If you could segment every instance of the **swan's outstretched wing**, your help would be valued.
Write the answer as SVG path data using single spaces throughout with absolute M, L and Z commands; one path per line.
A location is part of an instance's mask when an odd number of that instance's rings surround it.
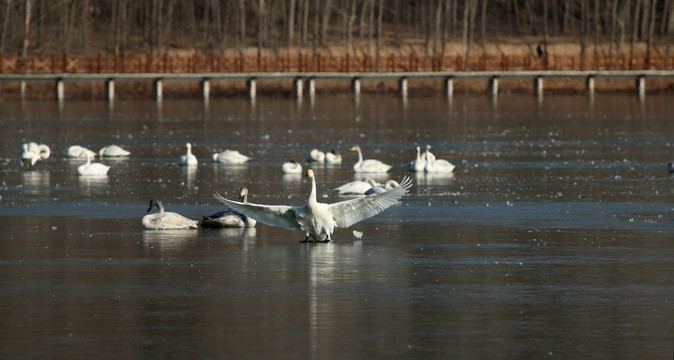
M 380 193 L 335 203 L 328 205 L 338 226 L 342 228 L 348 227 L 358 222 L 376 215 L 383 211 L 394 204 L 406 194 L 412 185 L 412 180 L 406 176 L 401 182 L 399 186 Z
M 297 207 L 281 205 L 264 205 L 249 203 L 244 203 L 226 199 L 216 192 L 214 196 L 217 200 L 249 217 L 267 225 L 279 227 L 291 230 L 301 230 L 300 225 L 296 219 Z

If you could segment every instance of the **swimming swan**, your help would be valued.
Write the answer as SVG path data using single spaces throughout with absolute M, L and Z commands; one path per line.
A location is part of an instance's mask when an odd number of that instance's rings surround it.
M 28 162 L 32 168 L 38 160 L 45 159 L 49 158 L 51 153 L 50 149 L 47 145 L 43 144 L 38 144 L 34 142 L 23 143 L 20 155 L 20 159 L 22 163 Z
M 345 228 L 376 215 L 393 205 L 407 193 L 412 184 L 412 180 L 406 177 L 401 182 L 400 186 L 375 195 L 357 198 L 330 204 L 317 202 L 315 177 L 313 170 L 309 169 L 306 174 L 311 180 L 311 190 L 306 204 L 298 206 L 274 205 L 264 205 L 238 202 L 225 199 L 216 192 L 213 197 L 232 208 L 262 223 L 291 230 L 297 230 L 304 231 L 306 235 L 305 241 L 309 241 L 310 236 L 313 241 L 332 242 L 331 237 L 336 227 Z
M 426 159 L 433 159 L 426 162 L 424 170 L 427 173 L 451 173 L 456 166 L 446 160 L 442 159 L 435 159 L 433 155 L 431 158 L 429 154 L 428 147 L 426 151 L 427 155 Z
M 393 180 L 389 180 L 384 184 L 379 184 L 375 186 L 373 186 L 364 193 L 364 195 L 371 195 L 376 194 L 392 189 L 392 188 L 400 186 L 399 183 Z
M 225 150 L 219 153 L 214 153 L 212 157 L 213 161 L 225 164 L 241 164 L 246 162 L 252 158 L 242 154 L 236 150 Z
M 256 224 L 256 220 L 252 219 L 237 211 L 229 208 L 228 210 L 217 212 L 209 216 L 204 216 L 200 226 L 203 228 L 221 228 L 225 227 L 234 228 L 253 228 Z M 248 191 L 247 187 L 241 187 L 239 195 L 239 200 L 243 203 L 247 203 Z
M 426 156 L 422 159 L 420 155 L 420 147 L 416 145 L 416 159 L 411 161 L 408 165 L 408 171 L 413 172 L 424 172 L 425 170 L 426 163 L 426 159 L 425 161 Z
M 105 146 L 99 150 L 99 156 L 102 157 L 125 157 L 130 155 L 131 153 L 128 151 L 117 145 L 111 145 Z
M 359 160 L 353 167 L 353 171 L 359 173 L 359 172 L 370 173 L 385 173 L 390 170 L 391 166 L 384 163 L 378 160 L 370 159 L 363 160 L 362 153 L 360 147 L 358 145 L 351 147 L 351 151 L 357 151 Z
M 340 154 L 335 150 L 331 150 L 331 151 L 325 154 L 325 162 L 329 164 L 339 164 L 342 162 L 342 158 Z
M 88 148 L 77 145 L 73 145 L 69 147 L 64 151 L 64 156 L 67 158 L 80 158 L 85 159 L 87 155 L 92 156 L 90 157 L 95 158 L 96 153 L 88 149 Z M 84 154 L 81 153 L 84 152 Z
M 312 149 L 307 156 L 307 162 L 325 163 L 325 153 L 322 152 L 317 149 Z
M 426 162 L 436 160 L 436 156 L 429 151 L 433 148 L 431 146 L 427 144 L 425 148 L 427 150 L 423 153 L 421 153 L 421 159 Z
M 364 178 L 366 179 L 353 181 L 340 186 L 332 190 L 337 191 L 341 195 L 364 195 L 368 191 L 374 187 L 378 185 L 375 181 L 369 178 Z
M 186 218 L 179 214 L 172 212 L 165 212 L 161 202 L 152 198 L 149 204 L 149 208 L 146 212 L 150 212 L 155 205 L 158 208 L 160 212 L 146 215 L 142 219 L 142 225 L 145 230 L 169 230 L 192 229 L 196 229 L 197 227 L 198 221 Z
M 192 154 L 191 149 L 191 144 L 187 142 L 186 147 L 186 154 L 179 157 L 177 164 L 180 166 L 196 166 L 198 165 L 198 161 L 196 157 Z
M 297 161 L 293 160 L 286 162 L 282 165 L 282 173 L 285 174 L 301 174 L 302 172 L 302 166 Z
M 101 176 L 106 175 L 110 168 L 111 167 L 100 163 L 91 163 L 92 156 L 88 153 L 82 151 L 79 156 L 84 156 L 87 158 L 87 162 L 85 164 L 81 165 L 77 168 L 77 174 L 85 176 Z

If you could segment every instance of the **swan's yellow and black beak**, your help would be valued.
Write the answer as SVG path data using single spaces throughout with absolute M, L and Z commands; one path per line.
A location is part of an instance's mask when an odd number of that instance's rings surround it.
M 306 174 L 307 177 L 313 177 L 313 170 L 309 169 Z

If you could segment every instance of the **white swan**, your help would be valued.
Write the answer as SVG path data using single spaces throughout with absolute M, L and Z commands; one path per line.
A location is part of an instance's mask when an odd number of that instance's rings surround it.
M 331 151 L 325 154 L 325 162 L 329 164 L 341 164 L 342 160 L 342 158 L 340 154 L 335 150 L 331 150 Z
M 282 173 L 285 174 L 301 174 L 302 172 L 302 166 L 297 161 L 293 160 L 291 160 L 291 161 L 283 163 L 282 168 Z
M 369 190 L 375 186 L 379 185 L 373 180 L 369 178 L 364 178 L 366 179 L 353 181 L 340 186 L 332 190 L 337 191 L 341 195 L 363 195 Z
M 322 152 L 317 149 L 312 149 L 307 156 L 307 162 L 325 163 L 325 153 Z
M 64 151 L 64 156 L 67 158 L 78 158 L 85 159 L 87 155 L 92 156 L 90 157 L 95 158 L 96 153 L 88 149 L 88 148 L 77 145 L 73 145 L 69 147 Z
M 400 186 L 399 183 L 393 180 L 389 180 L 384 184 L 379 184 L 375 186 L 373 186 L 368 190 L 363 194 L 365 195 L 371 195 L 383 192 L 392 189 L 392 188 Z
M 192 229 L 196 229 L 197 227 L 198 221 L 189 219 L 179 214 L 172 212 L 165 212 L 161 202 L 152 198 L 149 204 L 148 212 L 150 212 L 155 205 L 159 210 L 160 212 L 146 215 L 142 219 L 142 225 L 145 230 L 169 230 Z
M 125 157 L 130 155 L 131 153 L 128 151 L 117 145 L 111 145 L 105 146 L 99 150 L 99 156 L 102 157 Z
M 411 161 L 408 165 L 408 171 L 413 172 L 424 172 L 425 167 L 426 165 L 425 155 L 423 159 L 422 159 L 420 155 L 420 147 L 416 145 L 416 159 Z
M 351 148 L 351 151 L 357 151 L 358 155 L 358 161 L 353 167 L 353 171 L 359 173 L 385 173 L 390 170 L 391 166 L 384 163 L 378 160 L 370 159 L 363 160 L 362 153 L 360 147 L 357 145 Z
M 225 164 L 241 164 L 246 162 L 252 158 L 242 154 L 236 150 L 225 150 L 218 153 L 214 153 L 212 156 L 213 161 Z
M 177 164 L 180 166 L 196 166 L 198 165 L 198 161 L 196 157 L 192 154 L 191 149 L 191 144 L 187 142 L 186 147 L 186 154 L 179 157 Z
M 79 156 L 84 156 L 87 158 L 87 162 L 85 164 L 81 165 L 77 168 L 77 174 L 85 176 L 100 176 L 107 175 L 107 173 L 110 168 L 111 167 L 100 163 L 91 163 L 92 156 L 89 154 L 82 151 Z
M 434 157 L 430 157 L 427 147 L 426 153 L 427 151 L 427 159 L 432 159 L 434 160 L 427 161 L 424 170 L 427 173 L 451 173 L 456 166 L 446 160 L 442 159 L 434 159 Z
M 215 192 L 215 198 L 234 209 L 258 221 L 268 225 L 280 227 L 290 230 L 299 230 L 305 232 L 306 236 L 304 242 L 308 240 L 329 242 L 336 227 L 345 228 L 378 214 L 394 204 L 406 194 L 412 185 L 411 179 L 407 178 L 403 179 L 400 186 L 375 195 L 357 198 L 330 204 L 317 202 L 315 177 L 313 170 L 309 169 L 306 174 L 311 180 L 311 190 L 306 204 L 299 206 L 273 205 L 263 205 L 239 202 L 228 200 Z
M 421 154 L 421 159 L 427 162 L 430 161 L 436 160 L 436 156 L 429 151 L 433 148 L 431 146 L 427 144 L 425 148 L 426 151 L 425 152 Z
M 217 212 L 209 216 L 204 216 L 200 226 L 203 228 L 221 228 L 225 227 L 244 228 L 251 228 L 255 226 L 257 221 L 248 217 L 237 211 L 229 208 L 228 210 Z M 239 200 L 243 203 L 247 203 L 248 190 L 245 186 L 240 189 Z
M 45 159 L 49 158 L 51 153 L 50 149 L 47 145 L 43 144 L 38 144 L 34 142 L 23 143 L 20 155 L 20 159 L 22 163 L 28 162 L 32 168 L 38 160 Z

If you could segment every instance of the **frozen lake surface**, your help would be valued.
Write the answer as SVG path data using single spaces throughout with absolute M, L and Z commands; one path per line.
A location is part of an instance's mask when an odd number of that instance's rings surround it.
M 0 108 L 0 230 L 0 310 L 0 358 L 383 358 L 511 358 L 598 359 L 671 358 L 674 338 L 674 178 L 667 172 L 667 163 L 674 159 L 674 129 L 671 96 L 648 96 L 643 103 L 628 95 L 597 95 L 593 100 L 580 96 L 549 96 L 540 104 L 530 96 L 502 96 L 496 103 L 485 97 L 411 98 L 405 103 L 392 96 L 335 97 L 317 98 L 314 104 L 285 99 L 258 99 L 254 107 L 245 99 L 211 100 L 209 104 L 187 100 L 117 102 L 112 110 L 103 101 L 31 102 L 3 102 Z M 302 205 L 311 186 L 306 177 L 281 174 L 281 163 L 295 158 L 308 170 L 305 158 L 311 148 L 340 151 L 345 163 L 338 165 L 312 165 L 317 177 L 319 201 L 332 202 L 344 199 L 330 189 L 362 177 L 351 172 L 357 156 L 348 149 L 359 143 L 366 158 L 378 158 L 394 167 L 377 181 L 402 180 L 416 145 L 432 145 L 436 156 L 458 165 L 452 175 L 412 175 L 415 183 L 407 197 L 382 214 L 335 233 L 331 244 L 299 244 L 305 234 L 261 225 L 249 230 L 143 231 L 140 222 L 151 198 L 160 199 L 166 208 L 196 220 L 224 208 L 211 196 L 216 191 L 233 200 L 241 186 L 249 187 L 251 203 Z M 63 150 L 76 143 L 96 151 L 104 145 L 118 144 L 133 153 L 127 160 L 102 160 L 112 168 L 106 177 L 78 177 L 75 170 L 82 162 L 63 158 Z M 20 145 L 28 140 L 50 145 L 53 155 L 29 170 L 17 162 Z M 244 166 L 228 166 L 212 162 L 211 154 L 232 148 L 254 158 Z M 188 141 L 200 163 L 195 170 L 175 166 Z

